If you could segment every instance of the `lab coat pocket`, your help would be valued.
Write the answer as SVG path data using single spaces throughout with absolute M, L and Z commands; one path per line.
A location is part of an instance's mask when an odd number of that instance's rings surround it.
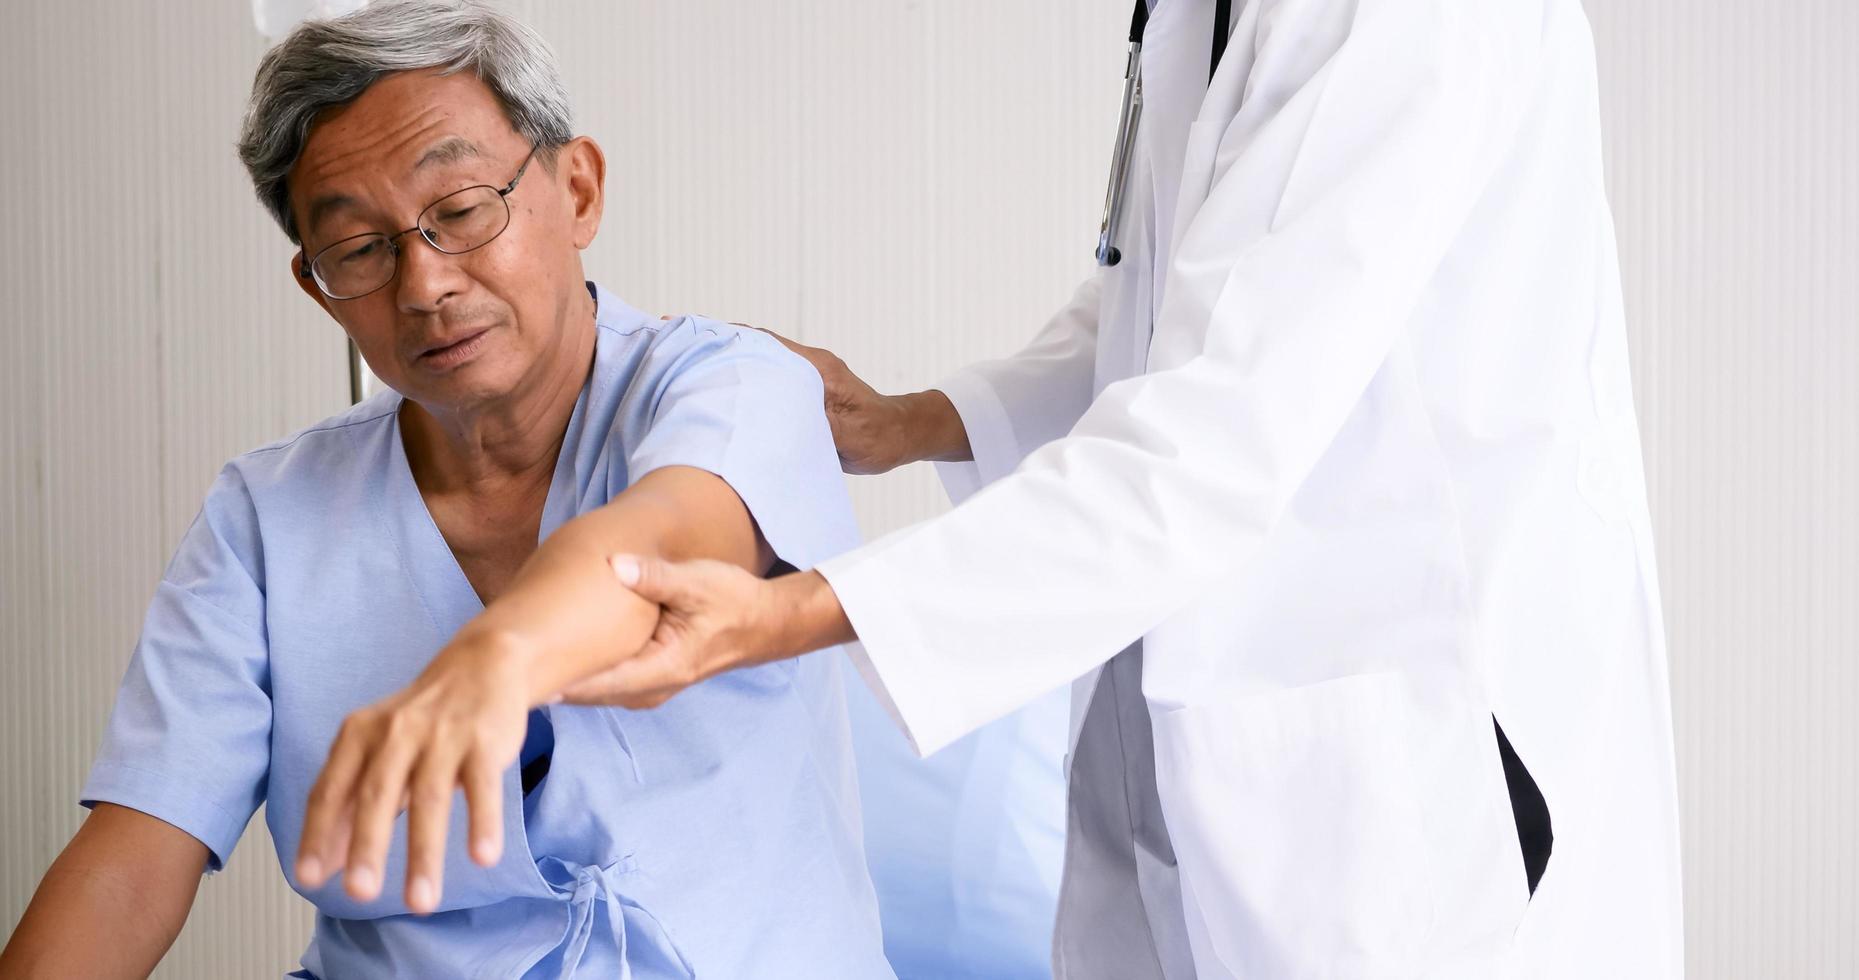
M 1158 782 L 1182 877 L 1202 976 L 1403 977 L 1417 975 L 1416 960 L 1434 920 L 1434 897 L 1409 746 L 1416 722 L 1399 674 L 1387 672 L 1351 676 L 1298 688 L 1222 699 L 1159 714 L 1155 719 Z

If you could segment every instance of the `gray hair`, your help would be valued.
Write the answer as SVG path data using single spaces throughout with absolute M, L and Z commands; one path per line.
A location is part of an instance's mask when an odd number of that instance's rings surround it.
M 264 56 L 257 71 L 239 139 L 239 153 L 260 200 L 294 244 L 301 241 L 288 205 L 287 175 L 301 153 L 315 118 L 324 110 L 350 103 L 381 77 L 394 72 L 438 68 L 447 73 L 470 69 L 491 89 L 517 131 L 540 148 L 538 154 L 551 164 L 556 149 L 573 138 L 569 100 L 552 51 L 540 35 L 481 0 L 382 0 L 341 18 L 304 22 Z

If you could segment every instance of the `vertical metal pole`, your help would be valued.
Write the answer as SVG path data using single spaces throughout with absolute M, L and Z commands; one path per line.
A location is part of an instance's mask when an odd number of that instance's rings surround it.
M 349 384 L 351 404 L 359 404 L 363 399 L 362 364 L 358 348 L 351 339 L 346 341 L 348 354 Z

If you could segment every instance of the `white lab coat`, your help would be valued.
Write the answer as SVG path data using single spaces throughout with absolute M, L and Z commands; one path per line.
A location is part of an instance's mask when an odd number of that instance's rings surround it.
M 1140 694 L 1153 727 L 1154 788 L 1166 821 L 1186 951 L 1197 977 L 1668 978 L 1682 973 L 1676 795 L 1663 638 L 1610 215 L 1603 192 L 1593 42 L 1578 0 L 1241 0 L 1219 74 L 1205 84 L 1212 0 L 1162 0 L 1151 19 L 1144 66 L 1148 104 L 1137 151 L 1124 263 L 1096 278 L 1020 355 L 967 370 L 944 386 L 966 424 L 977 462 L 951 485 L 977 493 L 943 516 L 822 565 L 863 643 L 855 659 L 921 751 L 928 753 L 1064 680 L 1075 678 L 1074 739 L 1107 658 L 1141 649 Z M 1554 824 L 1554 851 L 1531 897 L 1491 720 L 1496 717 L 1542 791 Z M 1167 916 L 1165 888 L 1150 896 L 1150 916 Z M 1061 976 L 1096 976 L 1089 962 L 1070 962 Z

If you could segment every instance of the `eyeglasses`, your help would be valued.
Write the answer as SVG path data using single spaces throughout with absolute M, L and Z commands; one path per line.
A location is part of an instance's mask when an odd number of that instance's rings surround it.
M 507 196 L 514 190 L 540 146 L 534 144 L 513 179 L 501 189 L 487 185 L 471 186 L 444 196 L 421 211 L 415 226 L 393 234 L 371 232 L 344 238 L 323 248 L 300 268 L 300 276 L 313 279 L 321 292 L 331 300 L 348 300 L 362 297 L 387 285 L 396 276 L 401 247 L 397 240 L 415 231 L 438 252 L 456 256 L 482 247 L 499 236 L 509 225 L 510 213 Z

